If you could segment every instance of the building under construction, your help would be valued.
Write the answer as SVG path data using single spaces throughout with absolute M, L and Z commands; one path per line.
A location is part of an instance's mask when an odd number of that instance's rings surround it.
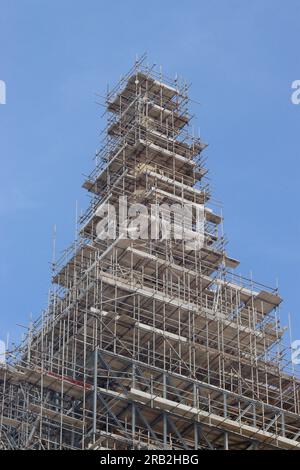
M 7 363 L 0 368 L 0 448 L 5 449 L 142 449 L 300 449 L 300 381 L 288 365 L 289 353 L 283 342 L 284 329 L 280 323 L 278 310 L 281 300 L 278 291 L 233 273 L 239 262 L 227 254 L 220 210 L 211 197 L 209 183 L 202 153 L 207 145 L 190 131 L 188 86 L 180 79 L 170 80 L 141 59 L 105 98 L 108 119 L 103 146 L 97 155 L 96 167 L 82 185 L 90 194 L 90 206 L 80 218 L 77 239 L 53 265 L 53 283 L 47 309 L 29 328 L 23 343 L 7 353 Z M 159 237 L 125 237 L 120 222 L 120 198 L 140 207 L 190 206 L 203 212 L 204 221 L 201 246 L 193 247 L 179 236 L 184 223 L 177 220 L 173 225 L 179 229 L 176 237 L 161 236 L 164 218 L 160 212 L 151 216 L 158 224 Z M 115 236 L 102 237 L 101 210 L 108 201 L 118 216 L 118 223 L 107 224 Z M 197 239 L 199 227 L 192 214 L 191 238 Z

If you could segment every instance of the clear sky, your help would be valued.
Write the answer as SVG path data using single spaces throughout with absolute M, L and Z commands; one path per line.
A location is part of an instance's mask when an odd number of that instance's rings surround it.
M 75 200 L 83 208 L 89 200 L 81 186 L 84 177 L 92 168 L 92 158 L 99 145 L 103 109 L 96 105 L 96 93 L 104 94 L 108 83 L 113 85 L 132 65 L 136 55 L 148 51 L 149 63 L 162 64 L 164 73 L 174 77 L 176 72 L 191 82 L 191 97 L 201 103 L 192 109 L 197 115 L 195 127 L 200 127 L 202 138 L 210 144 L 206 152 L 214 197 L 222 201 L 229 254 L 241 260 L 238 272 L 246 276 L 252 271 L 254 279 L 275 286 L 278 278 L 281 293 L 285 300 L 282 306 L 282 318 L 287 324 L 287 314 L 291 311 L 294 339 L 300 339 L 300 318 L 299 274 L 300 268 L 299 235 L 300 107 L 291 103 L 291 83 L 299 78 L 300 1 L 254 0 L 137 1 L 65 0 L 0 0 L 0 79 L 5 81 L 7 88 L 7 105 L 0 105 L 0 146 L 1 168 L 0 203 L 0 247 L 1 251 L 0 280 L 1 292 L 0 335 L 4 337 L 8 331 L 14 339 L 24 331 L 17 324 L 28 324 L 30 312 L 35 318 L 46 304 L 49 285 L 53 225 L 57 224 L 57 250 L 61 250 L 73 241 L 75 228 Z

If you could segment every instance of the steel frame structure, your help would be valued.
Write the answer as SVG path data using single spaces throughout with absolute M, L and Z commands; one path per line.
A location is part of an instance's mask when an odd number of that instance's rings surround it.
M 228 256 L 222 228 L 222 216 L 217 213 L 211 194 L 202 152 L 207 145 L 189 133 L 188 86 L 177 79 L 169 80 L 153 67 L 145 66 L 143 57 L 106 97 L 106 105 L 109 116 L 102 150 L 98 153 L 96 167 L 82 186 L 92 195 L 90 205 L 81 218 L 78 238 L 55 264 L 52 289 L 47 310 L 31 325 L 23 342 L 8 354 L 8 363 L 0 368 L 0 447 L 6 449 L 297 449 L 300 445 L 300 416 L 299 377 L 289 370 L 278 311 L 281 300 L 278 291 L 237 275 L 232 270 L 238 266 L 238 261 Z M 130 202 L 145 204 L 189 204 L 204 207 L 205 221 L 204 245 L 198 250 L 189 250 L 182 240 L 123 238 L 121 225 L 116 226 L 116 239 L 99 238 L 99 208 L 107 201 L 117 206 L 120 195 Z

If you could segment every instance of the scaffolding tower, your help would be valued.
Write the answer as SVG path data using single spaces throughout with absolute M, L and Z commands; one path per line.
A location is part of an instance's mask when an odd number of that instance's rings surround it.
M 233 273 L 239 262 L 225 253 L 226 242 L 222 228 L 222 218 L 212 200 L 203 156 L 204 142 L 190 133 L 188 86 L 178 79 L 169 80 L 153 67 L 146 66 L 143 57 L 106 97 L 108 119 L 103 148 L 98 152 L 96 166 L 83 185 L 91 197 L 90 205 L 80 219 L 77 239 L 54 264 L 53 285 L 47 309 L 30 327 L 22 343 L 7 354 L 7 363 L 0 366 L 0 449 L 191 449 L 300 449 L 300 416 L 299 377 L 290 368 L 278 311 L 281 300 L 278 291 Z M 125 237 L 121 223 L 113 224 L 114 237 L 106 238 L 101 235 L 101 210 L 108 201 L 120 216 L 119 198 L 144 207 L 176 204 L 202 208 L 204 215 L 204 233 L 201 248 L 193 249 L 181 239 Z M 192 232 L 197 235 L 197 225 L 193 221 Z

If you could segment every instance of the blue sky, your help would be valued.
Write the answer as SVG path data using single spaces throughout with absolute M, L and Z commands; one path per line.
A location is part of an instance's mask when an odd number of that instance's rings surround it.
M 201 103 L 192 108 L 197 115 L 195 127 L 200 127 L 202 137 L 210 144 L 206 152 L 214 197 L 222 201 L 229 254 L 241 260 L 238 272 L 247 276 L 251 270 L 256 280 L 274 286 L 279 278 L 280 291 L 285 300 L 282 306 L 282 318 L 287 324 L 287 314 L 291 311 L 294 339 L 300 339 L 300 303 L 298 294 L 300 265 L 299 236 L 300 107 L 291 103 L 291 83 L 299 78 L 300 1 L 252 0 L 188 0 L 184 2 L 164 1 L 139 2 L 130 0 L 106 2 L 99 0 L 0 0 L 0 78 L 7 84 L 7 105 L 0 105 L 0 152 L 1 162 L 0 217 L 1 222 L 0 241 L 1 256 L 0 273 L 1 299 L 0 332 L 3 337 L 8 331 L 13 338 L 19 338 L 23 330 L 15 324 L 27 324 L 31 313 L 35 318 L 46 304 L 49 285 L 53 225 L 57 224 L 57 246 L 58 252 L 73 241 L 75 228 L 75 200 L 83 209 L 89 201 L 81 187 L 83 176 L 92 169 L 92 158 L 99 145 L 100 132 L 103 127 L 102 108 L 96 105 L 96 93 L 104 94 L 108 83 L 113 85 L 132 65 L 136 55 L 148 51 L 149 63 L 161 64 L 168 76 L 182 75 L 191 83 L 191 97 Z

